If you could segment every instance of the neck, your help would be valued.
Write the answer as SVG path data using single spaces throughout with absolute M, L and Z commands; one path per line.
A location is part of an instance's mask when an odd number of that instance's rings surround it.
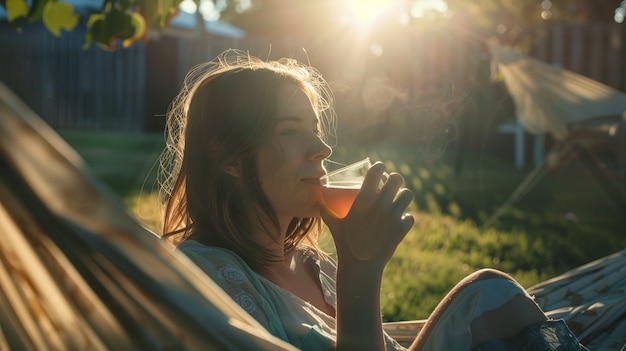
M 269 233 L 265 231 L 263 226 L 258 226 L 253 233 L 253 240 L 263 247 L 271 252 L 274 257 L 282 257 L 279 263 L 285 261 L 291 257 L 286 257 L 284 250 L 284 246 L 286 235 L 286 230 L 291 219 L 289 221 L 285 220 L 280 220 L 279 222 L 280 228 L 278 233 Z M 265 228 L 270 229 L 274 227 L 273 225 L 266 225 Z

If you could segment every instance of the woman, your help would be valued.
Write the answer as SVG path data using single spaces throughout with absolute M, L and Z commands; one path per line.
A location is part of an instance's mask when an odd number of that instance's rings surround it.
M 386 167 L 380 162 L 372 166 L 352 207 L 345 218 L 340 218 L 324 206 L 319 179 L 324 173 L 323 161 L 331 156 L 331 148 L 324 142 L 334 123 L 331 94 L 320 74 L 313 69 L 288 59 L 267 62 L 230 50 L 217 60 L 193 71 L 168 116 L 168 145 L 162 164 L 171 176 L 165 184 L 166 206 L 163 235 L 188 256 L 249 313 L 274 335 L 304 350 L 399 350 L 403 348 L 382 331 L 380 309 L 380 291 L 383 268 L 413 224 L 413 217 L 405 211 L 413 198 L 399 174 L 391 173 L 385 184 L 378 188 Z M 562 350 L 577 350 L 581 347 L 562 321 L 550 321 L 513 278 L 494 270 L 482 270 L 471 275 L 458 284 L 439 305 L 411 347 L 416 350 L 501 349 L 506 342 L 513 349 L 528 349 L 531 341 L 550 351 L 541 333 L 555 338 Z M 336 243 L 337 263 L 319 249 L 317 242 L 324 220 Z

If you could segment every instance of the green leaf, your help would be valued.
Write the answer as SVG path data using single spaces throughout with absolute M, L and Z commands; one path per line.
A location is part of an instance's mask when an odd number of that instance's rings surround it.
M 148 22 L 147 24 L 150 29 L 161 30 L 166 27 L 169 23 L 178 13 L 178 7 L 182 0 L 164 0 L 160 1 L 146 0 L 137 0 L 136 6 L 137 8 L 137 12 L 141 13 Z
M 107 22 L 107 15 L 92 15 L 89 20 L 88 25 L 89 30 L 87 35 L 87 39 L 88 43 L 95 42 L 101 47 L 107 50 L 114 50 L 114 35 L 112 31 L 111 27 Z
M 78 23 L 79 17 L 74 12 L 73 6 L 71 4 L 54 1 L 48 1 L 44 7 L 42 20 L 47 29 L 56 36 L 60 36 L 62 29 L 69 31 L 73 30 Z
M 30 4 L 35 6 L 30 9 L 29 19 L 28 17 L 29 22 L 34 23 L 39 21 L 42 20 L 43 12 L 46 4 L 51 1 L 57 1 L 55 0 L 39 0 L 34 2 L 34 4 Z
M 125 49 L 130 46 L 140 39 L 145 36 L 147 27 L 144 19 L 140 14 L 133 12 L 123 12 L 113 6 L 106 14 L 97 16 L 92 15 L 87 24 L 89 29 L 86 40 L 85 46 L 88 47 L 92 42 L 96 42 L 98 45 L 107 50 L 115 50 L 115 43 L 117 39 L 122 39 L 122 44 Z
M 85 37 L 85 42 L 83 46 L 83 49 L 88 49 L 95 39 L 94 36 L 94 26 L 96 22 L 100 21 L 104 21 L 105 17 L 105 15 L 101 14 L 92 14 L 89 18 L 87 24 L 88 31 Z
M 143 37 L 145 36 L 147 28 L 146 23 L 143 17 L 139 14 L 135 13 L 130 13 L 130 23 L 133 30 L 132 34 L 128 37 L 123 40 L 122 45 L 125 48 L 127 48 Z
M 7 0 L 5 4 L 9 22 L 12 23 L 16 22 L 17 20 L 26 18 L 28 14 L 28 6 L 26 0 Z

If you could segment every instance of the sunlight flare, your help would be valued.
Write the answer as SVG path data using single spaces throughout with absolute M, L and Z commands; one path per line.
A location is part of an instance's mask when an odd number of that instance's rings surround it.
M 355 17 L 359 24 L 366 26 L 371 24 L 383 13 L 387 12 L 392 7 L 393 1 L 385 0 L 351 0 L 351 8 Z
M 447 2 L 443 0 L 347 0 L 347 10 L 344 16 L 343 22 L 351 22 L 364 29 L 370 29 L 376 22 L 385 17 L 395 17 L 402 24 L 407 24 L 413 19 L 418 19 L 434 17 L 450 17 L 450 11 Z

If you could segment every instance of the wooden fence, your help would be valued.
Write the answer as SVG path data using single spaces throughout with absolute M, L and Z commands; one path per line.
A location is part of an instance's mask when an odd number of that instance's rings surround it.
M 545 29 L 545 34 L 533 49 L 530 54 L 546 62 L 559 65 L 569 70 L 586 76 L 622 91 L 626 91 L 626 25 L 610 23 L 596 23 L 592 24 L 553 24 Z
M 56 39 L 41 26 L 35 26 L 24 28 L 22 33 L 16 33 L 14 29 L 4 24 L 0 28 L 0 79 L 7 85 L 36 112 L 55 128 L 92 129 L 142 131 L 145 97 L 145 48 L 143 44 L 135 45 L 129 49 L 110 52 L 100 49 L 94 44 L 88 50 L 83 49 L 85 31 L 81 27 Z

